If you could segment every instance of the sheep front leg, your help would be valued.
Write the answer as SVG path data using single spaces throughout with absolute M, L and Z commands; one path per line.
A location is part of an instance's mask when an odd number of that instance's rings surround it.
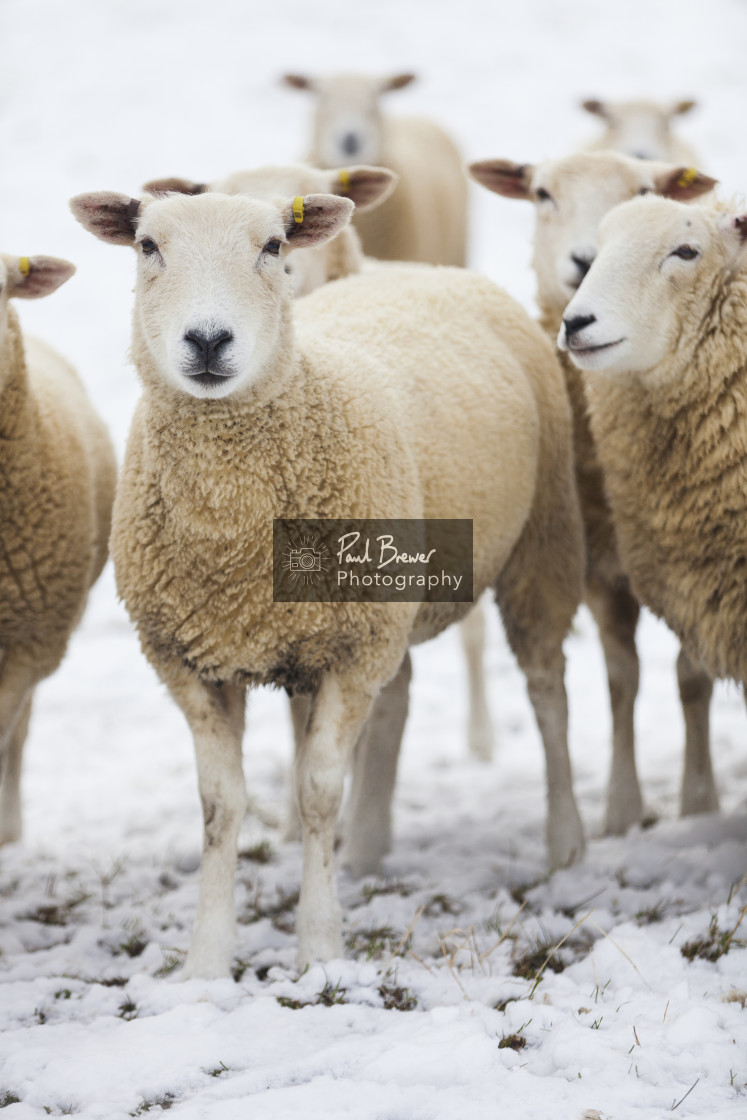
M 303 869 L 297 921 L 299 967 L 314 961 L 326 961 L 342 955 L 341 914 L 334 883 L 334 851 L 335 833 L 348 757 L 362 730 L 371 708 L 372 697 L 369 691 L 332 673 L 323 678 L 316 696 L 307 733 L 298 759 L 297 786 L 303 836 Z
M 298 801 L 296 787 L 296 761 L 300 754 L 308 726 L 311 710 L 311 697 L 307 694 L 291 696 L 289 703 L 293 731 L 294 751 L 294 762 L 288 787 L 288 795 L 286 805 L 286 814 L 283 832 L 283 841 L 292 842 L 301 840 L 302 831 L 298 807 Z
M 598 627 L 606 662 L 612 717 L 612 758 L 608 790 L 605 830 L 610 835 L 622 835 L 643 817 L 643 801 L 635 763 L 634 710 L 639 684 L 639 664 L 635 639 L 640 607 L 623 577 L 613 586 L 591 577 L 587 591 L 587 601 Z
M 564 683 L 564 659 L 561 653 L 551 666 L 522 665 L 525 671 L 528 691 L 545 749 L 547 782 L 547 843 L 549 868 L 553 870 L 571 865 L 582 857 L 585 849 L 584 834 L 573 791 L 572 774 L 567 742 L 567 730 L 568 718 L 566 693 Z
M 227 684 L 217 685 L 205 683 L 183 669 L 176 680 L 172 672 L 166 679 L 171 692 L 183 712 L 193 734 L 204 823 L 204 838 L 196 918 L 187 959 L 182 974 L 183 978 L 215 978 L 229 975 L 236 932 L 234 885 L 238 834 L 246 803 L 241 753 L 244 726 L 245 690 Z
M 478 602 L 460 624 L 459 629 L 462 646 L 465 656 L 467 671 L 469 703 L 468 726 L 468 745 L 471 756 L 482 761 L 490 761 L 493 753 L 493 731 L 491 717 L 487 701 L 484 659 L 486 622 L 483 604 Z
M 6 654 L 4 659 L 0 661 L 0 844 L 18 841 L 22 833 L 22 816 L 20 790 L 23 748 L 29 725 L 32 692 L 37 682 L 34 673 L 10 654 Z
M 685 762 L 681 793 L 681 816 L 719 810 L 719 802 L 711 764 L 709 729 L 709 712 L 713 686 L 713 679 L 681 649 L 677 661 L 677 674 L 680 698 L 685 722 Z
M 352 785 L 344 816 L 342 864 L 357 876 L 376 873 L 383 857 L 391 848 L 391 805 L 395 784 L 400 747 L 408 712 L 411 674 L 411 660 L 408 652 L 394 678 L 381 690 L 355 749 Z

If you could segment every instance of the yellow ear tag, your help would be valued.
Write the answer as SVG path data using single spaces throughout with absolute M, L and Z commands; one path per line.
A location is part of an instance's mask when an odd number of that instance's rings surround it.
M 350 187 L 350 176 L 347 169 L 340 169 L 339 174 L 339 181 L 343 192 L 347 194 Z
M 295 224 L 302 224 L 304 219 L 304 201 L 303 196 L 295 196 L 293 200 L 293 213 Z
M 685 169 L 677 180 L 677 185 L 683 188 L 687 188 L 698 178 L 698 174 L 697 170 L 693 168 Z
M 30 261 L 28 257 L 21 257 L 18 262 L 19 270 L 23 276 L 28 276 L 30 272 Z

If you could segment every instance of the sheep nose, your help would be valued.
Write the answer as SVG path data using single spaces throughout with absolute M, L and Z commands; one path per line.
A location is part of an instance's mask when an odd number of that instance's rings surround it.
M 571 259 L 579 271 L 581 280 L 587 274 L 595 257 L 591 254 L 573 253 L 575 254 L 571 254 Z
M 357 135 L 353 133 L 348 133 L 343 136 L 341 144 L 343 153 L 348 156 L 353 156 L 359 151 L 360 145 L 359 139 Z
M 592 315 L 585 316 L 581 315 L 568 319 L 563 319 L 566 337 L 568 341 L 576 334 L 588 326 L 596 322 L 596 316 Z
M 232 340 L 233 336 L 229 330 L 221 330 L 209 336 L 197 330 L 186 331 L 184 338 L 195 349 L 195 356 L 201 358 L 204 362 L 206 367 L 210 366 L 211 362 L 217 357 L 220 350 Z

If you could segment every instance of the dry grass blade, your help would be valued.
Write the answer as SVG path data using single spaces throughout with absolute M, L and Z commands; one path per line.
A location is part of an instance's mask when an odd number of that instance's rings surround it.
M 559 949 L 584 922 L 586 922 L 595 911 L 595 908 L 576 923 L 557 943 L 550 951 L 537 973 L 530 993 L 527 999 L 532 999 L 538 986 L 543 973 L 549 962 Z
M 417 908 L 410 923 L 392 952 L 383 970 L 384 975 L 388 972 L 394 959 L 398 956 L 420 920 L 425 910 L 424 904 Z

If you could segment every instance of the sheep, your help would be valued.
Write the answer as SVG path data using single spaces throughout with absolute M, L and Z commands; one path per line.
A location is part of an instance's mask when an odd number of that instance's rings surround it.
M 591 425 L 604 471 L 622 556 L 637 595 L 676 632 L 688 652 L 711 677 L 747 682 L 747 602 L 744 468 L 747 418 L 747 215 L 730 213 L 723 205 L 688 207 L 671 200 L 654 198 L 631 201 L 613 211 L 601 225 L 597 260 L 567 308 L 558 341 L 582 373 L 586 383 Z
M 595 257 L 599 223 L 614 206 L 637 195 L 651 192 L 689 200 L 711 189 L 716 181 L 691 169 L 632 159 L 612 152 L 592 154 L 579 153 L 559 160 L 542 161 L 535 166 L 494 159 L 471 165 L 470 172 L 484 186 L 507 197 L 534 201 L 536 212 L 533 264 L 537 275 L 540 322 L 549 335 L 556 339 L 565 307 Z M 642 817 L 643 805 L 634 754 L 634 706 L 638 685 L 638 660 L 634 638 L 640 609 L 618 554 L 614 524 L 589 423 L 583 381 L 575 367 L 563 353 L 563 366 L 573 409 L 576 470 L 588 548 L 586 600 L 598 626 L 607 665 L 613 725 L 613 746 L 605 826 L 608 833 L 621 834 Z M 712 773 L 708 735 L 708 712 L 713 685 L 683 650 L 677 662 L 677 674 L 686 727 L 685 765 L 681 794 L 682 814 L 715 810 L 718 800 Z
M 92 407 L 74 370 L 53 350 L 34 338 L 23 339 L 19 319 L 9 299 L 42 297 L 56 291 L 75 271 L 74 264 L 49 256 L 15 257 L 0 253 L 0 537 L 0 844 L 19 840 L 22 834 L 21 783 L 22 753 L 28 730 L 34 690 L 38 683 L 56 670 L 63 658 L 70 637 L 82 614 L 88 593 L 105 563 L 115 476 L 114 456 L 105 428 Z
M 317 78 L 288 73 L 282 80 L 291 88 L 311 91 L 317 98 L 309 162 L 323 168 L 333 168 L 354 157 L 364 163 L 386 166 L 399 175 L 397 189 L 383 206 L 354 218 L 366 255 L 385 260 L 420 261 L 424 263 L 465 266 L 467 250 L 467 184 L 459 152 L 450 137 L 433 121 L 420 117 L 391 117 L 381 113 L 380 95 L 406 86 L 416 79 L 414 74 L 401 74 L 384 78 L 347 74 Z
M 229 972 L 234 932 L 233 885 L 237 836 L 245 801 L 240 755 L 246 687 L 266 684 L 314 695 L 296 780 L 303 828 L 303 869 L 297 922 L 299 963 L 341 954 L 341 915 L 334 888 L 334 837 L 347 757 L 365 727 L 364 790 L 378 761 L 381 721 L 402 720 L 409 670 L 407 646 L 433 636 L 468 611 L 468 603 L 286 603 L 273 601 L 273 517 L 471 517 L 474 525 L 473 590 L 494 587 L 511 643 L 525 675 L 544 743 L 548 770 L 548 854 L 551 867 L 567 864 L 583 851 L 583 830 L 571 788 L 562 643 L 583 593 L 583 533 L 573 477 L 570 412 L 560 369 L 549 341 L 518 305 L 489 281 L 461 269 L 391 268 L 327 284 L 293 306 L 283 259 L 290 246 L 318 245 L 346 226 L 354 206 L 349 200 L 321 193 L 280 204 L 239 196 L 207 194 L 138 200 L 111 191 L 74 197 L 70 208 L 84 227 L 106 242 L 134 246 L 138 258 L 131 353 L 144 388 L 131 429 L 114 508 L 111 547 L 118 590 L 138 631 L 143 650 L 183 712 L 194 736 L 205 837 L 196 920 L 185 975 L 217 976 Z
M 601 119 L 607 128 L 604 134 L 585 146 L 587 151 L 614 150 L 631 157 L 697 166 L 699 162 L 692 148 L 673 134 L 670 128 L 673 118 L 690 112 L 697 104 L 695 100 L 689 99 L 666 104 L 649 100 L 634 100 L 613 102 L 596 99 L 587 99 L 581 103 L 583 109 Z
M 396 186 L 397 176 L 387 169 L 361 166 L 322 170 L 299 164 L 268 166 L 232 173 L 223 179 L 207 184 L 177 177 L 168 177 L 149 181 L 142 189 L 156 195 L 172 192 L 195 195 L 210 191 L 227 194 L 246 194 L 269 201 L 282 197 L 318 193 L 335 193 L 349 198 L 355 203 L 355 214 L 381 204 Z M 467 739 L 469 754 L 476 759 L 488 762 L 492 756 L 494 735 L 487 695 L 484 661 L 486 624 L 482 605 L 478 603 L 460 626 L 460 637 L 466 665 L 468 693 Z M 360 271 L 367 263 L 363 257 L 359 239 L 352 225 L 348 225 L 332 240 L 289 256 L 287 266 L 293 278 L 295 296 L 304 296 L 322 284 Z M 301 729 L 306 724 L 307 702 L 303 697 L 291 701 L 295 745 L 298 751 Z M 285 831 L 286 839 L 300 839 L 300 827 L 295 798 L 291 796 Z M 367 860 L 366 870 L 374 870 Z M 371 803 L 370 790 L 367 804 Z

